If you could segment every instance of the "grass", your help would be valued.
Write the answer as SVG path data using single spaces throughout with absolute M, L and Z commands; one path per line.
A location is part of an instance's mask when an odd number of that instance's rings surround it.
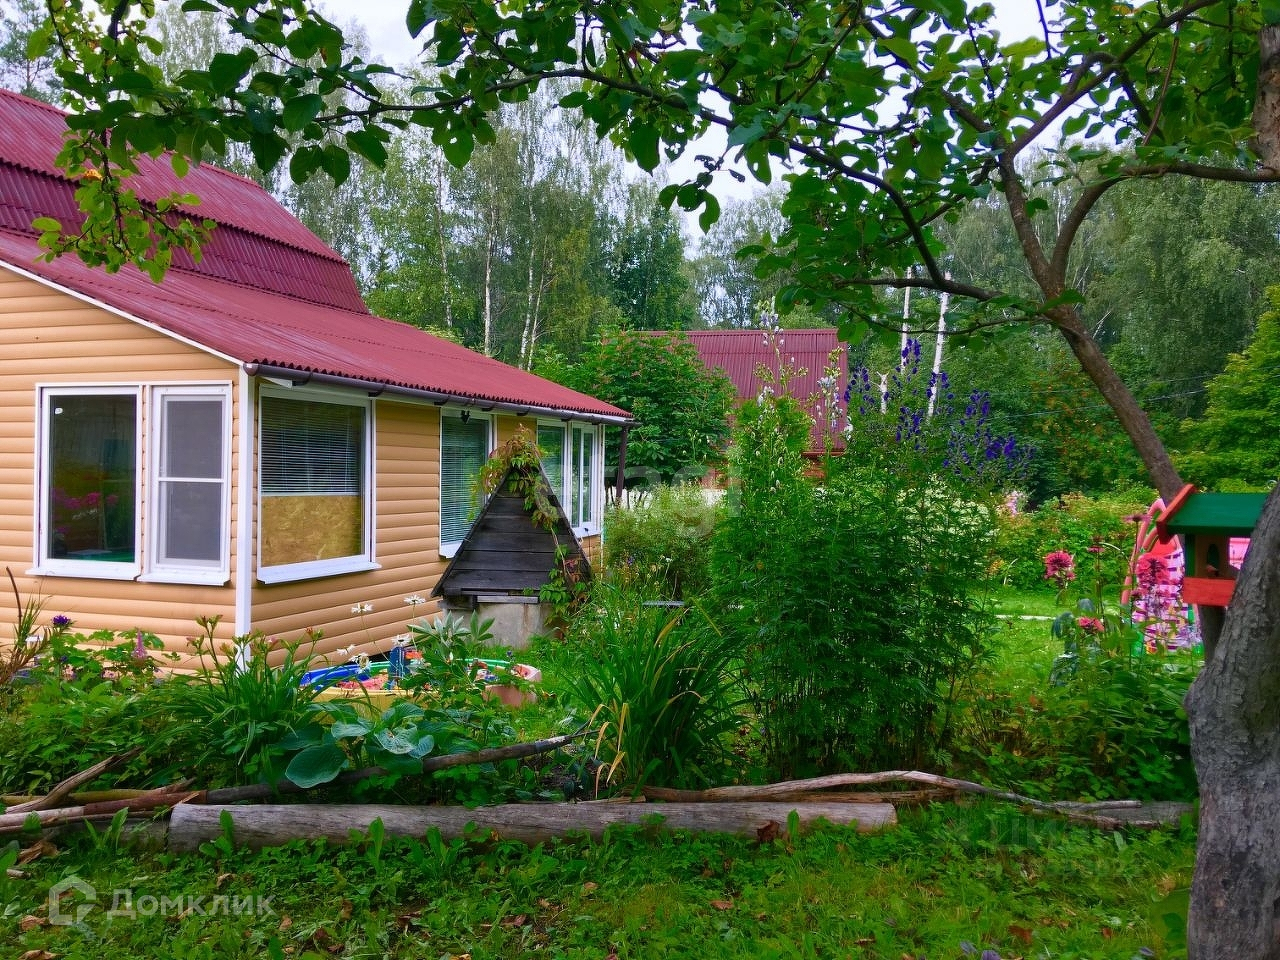
M 82 836 L 60 855 L 33 862 L 25 880 L 0 880 L 0 942 L 10 943 L 15 956 L 36 950 L 66 958 L 219 957 L 393 957 L 410 959 L 527 957 L 594 958 L 704 957 L 709 958 L 961 958 L 988 949 L 1003 958 L 1178 958 L 1195 842 L 1189 829 L 1143 834 L 1108 834 L 1025 817 L 1010 807 L 977 804 L 904 813 L 899 828 L 872 836 L 833 827 L 795 839 L 762 844 L 741 839 L 629 829 L 609 833 L 603 841 L 565 841 L 535 848 L 499 841 L 386 840 L 368 835 L 346 847 L 299 843 L 255 854 L 212 843 L 202 855 L 141 854 Z M 76 926 L 48 925 L 47 891 L 55 882 L 73 874 L 96 889 L 99 901 Z M 117 892 L 127 890 L 136 915 L 108 916 Z M 270 911 L 235 914 L 230 905 L 257 906 L 266 897 Z M 85 902 L 78 892 L 63 903 L 67 914 Z

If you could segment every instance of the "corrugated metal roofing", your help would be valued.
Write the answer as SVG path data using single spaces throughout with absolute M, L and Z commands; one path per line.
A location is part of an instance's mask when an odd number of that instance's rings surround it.
M 87 267 L 74 257 L 62 257 L 50 263 L 35 261 L 40 252 L 33 237 L 0 230 L 0 259 L 243 363 L 253 363 L 407 389 L 439 392 L 460 399 L 539 407 L 611 418 L 627 416 L 621 409 L 489 358 L 410 326 L 363 313 L 342 310 L 239 285 L 213 277 L 175 269 L 158 285 L 132 266 L 112 275 Z
M 195 216 L 213 220 L 339 262 L 342 258 L 282 207 L 266 191 L 248 179 L 207 164 L 191 167 L 186 177 L 178 177 L 167 157 L 139 159 L 139 173 L 130 182 L 141 198 L 152 202 L 173 193 L 194 193 L 201 199 L 198 206 L 183 209 Z M 57 108 L 9 91 L 0 90 L 0 157 L 17 166 L 62 179 L 66 175 L 53 163 L 67 133 L 66 114 Z
M 199 192 L 213 187 L 201 212 L 222 211 L 223 218 L 199 265 L 176 264 L 159 286 L 132 266 L 113 274 L 89 268 L 72 255 L 44 263 L 30 224 L 33 215 L 69 216 L 74 184 L 54 171 L 52 158 L 61 140 L 62 114 L 49 106 L 0 90 L 0 260 L 240 362 L 387 388 L 440 394 L 466 401 L 488 402 L 606 418 L 627 418 L 625 411 L 408 326 L 370 315 L 359 296 L 348 266 L 254 183 L 204 167 L 179 186 Z M 166 164 L 156 163 L 146 169 L 163 181 Z M 162 182 L 155 196 L 170 189 Z
M 762 366 L 770 371 L 776 380 L 783 364 L 794 374 L 788 384 L 790 394 L 803 402 L 824 392 L 820 382 L 833 359 L 838 370 L 836 388 L 840 413 L 840 429 L 845 426 L 847 411 L 843 395 L 848 382 L 847 346 L 840 341 L 834 329 L 789 329 L 776 332 L 761 330 L 723 330 L 689 331 L 686 335 L 707 367 L 723 371 L 733 383 L 741 400 L 757 397 L 765 384 L 756 371 Z M 823 449 L 822 432 L 816 423 L 811 440 L 811 453 L 821 453 Z
M 175 263 L 182 268 L 344 309 L 367 312 L 351 272 L 342 259 L 332 259 L 232 227 L 222 226 L 214 230 L 205 246 L 203 259 L 197 265 L 181 252 L 175 253 Z M 81 222 L 82 215 L 66 180 L 28 169 L 3 164 L 5 173 L 0 179 L 0 227 L 29 233 L 31 223 L 36 216 L 52 216 L 65 225 Z

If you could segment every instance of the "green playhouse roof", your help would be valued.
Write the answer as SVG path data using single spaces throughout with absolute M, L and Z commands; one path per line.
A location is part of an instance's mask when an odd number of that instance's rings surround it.
M 1170 533 L 1187 534 L 1214 533 L 1245 537 L 1253 532 L 1268 494 L 1262 493 L 1221 493 L 1193 492 L 1179 504 L 1176 500 L 1171 506 L 1172 511 L 1161 518 L 1160 525 Z

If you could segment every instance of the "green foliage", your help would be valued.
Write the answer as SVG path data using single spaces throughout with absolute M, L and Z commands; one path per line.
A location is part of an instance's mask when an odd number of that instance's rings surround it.
M 929 479 L 932 471 L 912 468 L 900 475 L 863 468 L 861 457 L 848 455 L 827 462 L 828 475 L 820 486 L 805 477 L 798 441 L 809 433 L 794 421 L 795 400 L 767 395 L 740 415 L 733 467 L 735 509 L 723 522 L 712 545 L 713 577 L 726 628 L 739 643 L 771 773 L 783 778 L 835 770 L 916 767 L 935 762 L 949 737 L 949 711 L 975 665 L 986 656 L 990 618 L 981 601 L 991 522 L 989 510 L 960 490 Z
M 1280 286 L 1267 290 L 1271 309 L 1261 315 L 1252 339 L 1243 353 L 1230 356 L 1225 371 L 1208 384 L 1209 402 L 1203 420 L 1184 426 L 1187 452 L 1179 458 L 1192 482 L 1209 489 L 1222 489 L 1225 483 L 1267 490 L 1280 476 L 1280 433 L 1275 428 L 1280 421 Z
M 1062 650 L 1049 670 L 1039 671 L 1016 686 L 989 674 L 982 681 L 983 692 L 968 703 L 955 753 L 962 763 L 972 763 L 977 777 L 1024 793 L 1044 798 L 1190 800 L 1196 797 L 1196 779 L 1190 756 L 1187 722 L 1181 703 L 1200 666 L 1199 658 L 1187 653 L 1146 653 L 1140 633 L 1127 618 L 1127 612 L 1085 597 L 1053 621 L 1052 634 Z
M 1145 513 L 1154 497 L 1149 491 L 1135 490 L 1096 497 L 1070 494 L 1034 510 L 1000 510 L 997 514 L 997 535 L 992 556 L 992 574 L 1001 582 L 1022 588 L 1033 589 L 1046 583 L 1044 556 L 1053 551 L 1063 550 L 1077 560 L 1092 555 L 1100 566 L 1096 574 L 1103 582 L 1116 585 L 1124 582 L 1137 531 L 1132 519 Z M 1101 552 L 1091 553 L 1090 547 L 1101 546 Z
M 570 642 L 581 650 L 564 680 L 566 696 L 593 718 L 600 731 L 596 744 L 597 757 L 609 768 L 609 779 L 636 788 L 643 784 L 693 788 L 721 784 L 730 773 L 728 739 L 738 726 L 735 643 L 721 633 L 701 609 L 675 608 L 656 601 L 637 584 L 620 581 L 597 583 L 590 602 L 574 624 Z
M 691 598 L 702 594 L 709 585 L 710 541 L 718 509 L 707 499 L 704 488 L 694 484 L 658 486 L 647 493 L 640 502 L 628 506 L 612 505 L 605 514 L 605 565 L 617 577 L 631 574 L 661 580 L 661 595 L 667 599 Z
M 142 960 L 167 955 L 220 960 L 376 956 L 431 960 L 446 956 L 652 957 L 697 955 L 708 960 L 767 960 L 808 955 L 895 960 L 905 955 L 954 960 L 977 956 L 1077 958 L 1177 957 L 1195 846 L 1193 830 L 1111 833 L 1029 817 L 1012 806 L 976 803 L 901 810 L 899 827 L 874 835 L 830 827 L 761 843 L 756 838 L 635 828 L 614 830 L 602 839 L 571 838 L 529 846 L 477 836 L 397 838 L 372 826 L 342 842 L 299 842 L 254 852 L 236 848 L 225 835 L 206 845 L 210 853 L 176 854 L 102 848 L 72 834 L 59 842 L 60 854 L 21 865 L 26 878 L 8 881 L 2 868 L 15 860 L 0 849 L 0 936 L 15 956 L 35 950 L 78 959 L 108 943 L 113 960 Z M 42 915 L 51 885 L 74 875 L 97 890 L 98 900 L 76 926 L 22 922 Z M 130 889 L 135 910 L 143 897 L 180 896 L 204 909 L 111 915 L 113 891 Z M 220 895 L 271 909 L 215 910 Z M 73 891 L 65 905 L 85 905 Z M 851 910 L 848 891 L 857 891 L 857 906 Z
M 308 708 L 320 688 L 301 683 L 319 635 L 309 632 L 303 640 L 281 641 L 256 633 L 236 638 L 231 645 L 220 645 L 212 638 L 219 618 L 199 618 L 203 634 L 193 641 L 203 669 L 193 674 L 175 674 L 164 684 L 165 706 L 175 726 L 171 749 L 205 780 L 229 784 L 277 780 L 282 772 L 286 737 L 307 722 Z
M 131 755 L 104 778 L 133 786 L 165 783 L 174 778 L 181 766 L 169 747 L 169 726 L 148 647 L 159 647 L 159 640 L 140 631 L 100 632 L 87 636 L 73 632 L 57 617 L 44 631 L 35 656 L 9 682 L 0 682 L 0 792 L 38 792 L 112 755 Z
M 319 702 L 311 704 L 312 720 L 287 734 L 279 745 L 290 755 L 283 777 L 301 787 L 308 788 L 330 783 L 344 771 L 377 766 L 388 772 L 379 785 L 384 789 L 402 776 L 422 775 L 422 760 L 434 752 L 448 752 L 447 748 L 476 749 L 471 743 L 459 735 L 462 728 L 456 719 L 441 713 L 430 714 L 420 706 L 407 700 L 402 700 L 373 716 L 357 702 Z
M 731 383 L 721 372 L 706 370 L 692 344 L 680 334 L 659 334 L 623 330 L 606 333 L 573 370 L 567 385 L 628 410 L 637 422 L 629 431 L 626 459 L 627 478 L 652 485 L 700 478 L 709 466 L 720 462 L 729 433 L 728 421 L 736 394 Z M 611 430 L 606 461 L 617 464 L 619 444 L 616 430 Z

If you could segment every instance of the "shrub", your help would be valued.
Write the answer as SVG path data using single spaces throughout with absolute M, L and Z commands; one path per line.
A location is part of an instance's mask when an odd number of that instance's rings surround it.
M 739 727 L 733 647 L 698 608 L 678 608 L 649 602 L 650 594 L 626 584 L 601 582 L 594 588 L 591 601 L 575 624 L 573 640 L 581 644 L 581 653 L 566 679 L 566 695 L 593 717 L 601 729 L 596 752 L 614 780 L 636 786 L 647 784 L 693 788 L 721 782 L 729 772 L 728 737 Z
M 664 596 L 673 599 L 695 596 L 705 591 L 709 583 L 709 555 L 711 534 L 715 524 L 716 508 L 706 497 L 703 488 L 693 484 L 657 486 L 636 506 L 612 506 L 605 516 L 605 566 L 615 570 L 626 568 L 652 575 L 662 583 Z
M 1109 583 L 1123 582 L 1137 529 L 1127 518 L 1145 513 L 1153 496 L 1150 492 L 1135 489 L 1099 497 L 1069 494 L 1036 510 L 1013 514 L 1003 510 L 999 512 L 992 570 L 995 577 L 1010 585 L 1029 590 L 1045 586 L 1043 556 L 1059 549 L 1080 558 L 1095 543 L 1107 544 L 1112 548 L 1106 551 L 1101 576 Z
M 20 672 L 0 684 L 0 792 L 40 792 L 73 774 L 113 755 L 135 754 L 108 776 L 132 785 L 166 783 L 176 775 L 164 745 L 166 727 L 159 706 L 160 697 L 148 648 L 160 644 L 155 638 L 136 630 L 117 634 L 104 630 L 88 636 L 71 632 L 67 618 L 58 616 L 33 647 L 38 651 Z
M 1054 621 L 1055 636 L 1063 640 L 1064 653 L 1055 660 L 1052 674 L 1038 677 L 1030 696 L 1024 687 L 1013 691 L 994 677 L 985 678 L 987 693 L 971 702 L 964 718 L 964 734 L 956 746 L 957 755 L 991 783 L 1031 795 L 1048 798 L 1186 800 L 1196 796 L 1196 781 L 1189 750 L 1188 725 L 1181 703 L 1198 669 L 1199 659 L 1188 653 L 1145 653 L 1140 633 L 1126 620 L 1124 609 L 1110 613 L 1087 599 Z
M 726 629 L 733 631 L 742 652 L 748 686 L 761 721 L 766 757 L 774 775 L 787 777 L 853 768 L 929 764 L 947 741 L 949 709 L 974 664 L 985 655 L 990 618 L 980 601 L 991 525 L 989 509 L 901 455 L 897 472 L 863 466 L 868 460 L 852 452 L 830 462 L 822 487 L 805 478 L 803 462 L 787 428 L 794 400 L 766 396 L 742 412 L 734 462 L 736 511 L 724 520 L 713 542 L 713 575 Z

